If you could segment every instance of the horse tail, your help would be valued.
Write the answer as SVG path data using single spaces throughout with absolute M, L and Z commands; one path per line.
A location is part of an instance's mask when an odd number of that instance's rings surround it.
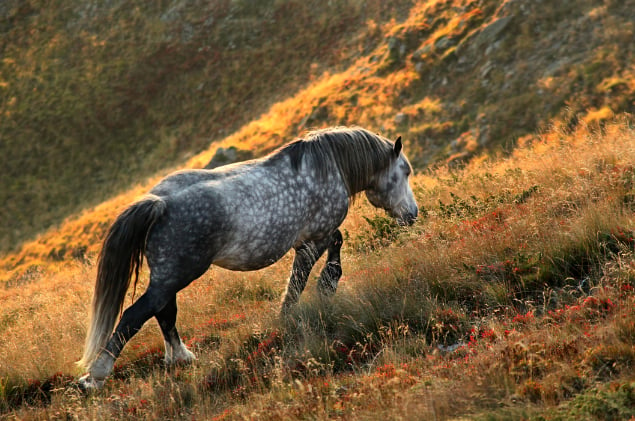
M 98 269 L 92 305 L 90 326 L 87 334 L 83 356 L 78 365 L 85 367 L 91 364 L 110 338 L 117 319 L 122 310 L 124 299 L 134 272 L 135 278 L 135 288 L 138 279 L 146 244 L 146 240 L 151 227 L 165 212 L 166 205 L 162 198 L 155 195 L 149 195 L 133 204 L 120 214 L 110 228 L 105 239 L 98 261 Z

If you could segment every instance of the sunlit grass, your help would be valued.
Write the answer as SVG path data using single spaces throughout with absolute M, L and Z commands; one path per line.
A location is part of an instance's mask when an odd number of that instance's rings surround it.
M 10 178 L 7 193 L 31 192 L 31 203 L 6 199 L 3 211 L 16 215 L 0 249 L 10 248 L 71 209 L 87 208 L 0 260 L 0 417 L 106 419 L 287 419 L 292 418 L 417 419 L 477 418 L 628 419 L 633 416 L 635 319 L 634 192 L 635 135 L 626 116 L 609 124 L 616 112 L 633 110 L 632 21 L 627 2 L 506 3 L 455 1 L 402 2 L 392 8 L 381 2 L 344 2 L 328 3 L 341 19 L 318 13 L 314 2 L 274 2 L 276 12 L 288 25 L 269 24 L 243 2 L 222 3 L 218 10 L 174 9 L 179 19 L 144 12 L 146 6 L 113 9 L 88 29 L 55 33 L 60 8 L 35 2 L 13 14 L 22 24 L 13 25 L 12 40 L 28 40 L 26 49 L 5 48 L 0 81 L 3 147 L 10 143 L 29 156 L 11 162 L 24 179 Z M 343 276 L 336 296 L 325 301 L 314 291 L 319 262 L 299 303 L 288 320 L 278 318 L 280 298 L 289 275 L 292 253 L 265 271 L 239 273 L 213 268 L 179 294 L 179 330 L 199 359 L 191 366 L 166 369 L 162 364 L 162 339 L 155 322 L 150 321 L 125 349 L 103 391 L 86 398 L 72 387 L 84 338 L 97 256 L 104 233 L 116 215 L 161 178 L 156 168 L 202 168 L 220 146 L 238 146 L 262 155 L 310 129 L 339 124 L 359 124 L 387 136 L 404 135 L 407 153 L 418 168 L 445 161 L 452 163 L 422 170 L 411 180 L 422 216 L 414 226 L 403 230 L 360 198 L 344 223 Z M 184 22 L 224 22 L 231 3 L 240 19 L 190 39 Z M 510 15 L 524 17 L 486 46 L 479 37 L 495 19 Z M 41 186 L 43 173 L 70 187 L 72 198 Z M 552 35 L 562 41 L 561 49 L 579 52 L 570 62 L 545 38 Z M 89 154 L 72 147 L 76 139 L 96 147 Z M 116 188 L 127 191 L 90 209 Z M 57 213 L 48 213 L 47 200 L 63 202 Z M 15 125 L 31 116 L 37 125 Z M 249 46 L 262 40 L 272 41 L 258 49 Z M 146 268 L 136 296 L 148 280 Z M 39 172 L 23 171 L 35 162 Z M 68 165 L 85 159 L 91 166 Z M 226 51 L 209 47 L 232 44 Z M 24 233 L 24 221 L 34 230 Z
M 162 365 L 162 338 L 153 320 L 128 344 L 104 390 L 88 400 L 68 386 L 78 373 L 73 364 L 80 357 L 95 269 L 93 260 L 70 264 L 62 262 L 30 275 L 29 280 L 2 290 L 0 365 L 0 410 L 18 417 L 70 414 L 83 418 L 169 417 L 286 418 L 378 417 L 445 418 L 461 414 L 476 417 L 498 414 L 500 418 L 521 416 L 590 414 L 615 401 L 612 411 L 621 416 L 632 415 L 628 405 L 633 365 L 635 277 L 633 207 L 635 136 L 624 122 L 607 127 L 604 134 L 580 130 L 573 134 L 550 132 L 507 158 L 481 160 L 459 170 L 441 168 L 416 175 L 412 182 L 423 216 L 412 228 L 378 227 L 383 216 L 363 200 L 357 201 L 344 224 L 343 276 L 336 296 L 324 301 L 315 290 L 316 269 L 300 302 L 287 320 L 278 318 L 279 302 L 290 270 L 291 254 L 265 270 L 244 274 L 214 268 L 179 294 L 179 326 L 185 341 L 199 356 L 194 365 L 166 370 Z

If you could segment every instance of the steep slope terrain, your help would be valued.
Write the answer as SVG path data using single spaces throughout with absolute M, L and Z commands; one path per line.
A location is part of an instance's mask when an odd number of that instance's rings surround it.
M 362 419 L 393 418 L 416 419 L 628 419 L 635 415 L 635 239 L 635 131 L 628 120 L 607 126 L 603 135 L 582 130 L 570 135 L 552 131 L 507 159 L 479 160 L 460 170 L 442 168 L 414 176 L 412 182 L 422 216 L 410 229 L 401 229 L 362 200 L 355 205 L 344 224 L 343 277 L 335 297 L 323 301 L 315 292 L 316 275 L 312 276 L 300 302 L 287 319 L 277 316 L 292 258 L 291 254 L 265 270 L 250 273 L 230 272 L 214 268 L 179 294 L 179 329 L 198 359 L 192 366 L 166 369 L 162 366 L 163 344 L 157 325 L 150 321 L 127 346 L 104 390 L 86 399 L 72 385 L 78 372 L 73 363 L 80 357 L 95 270 L 92 260 L 48 266 L 13 279 L 0 292 L 0 415 L 18 418 L 136 419 L 140 418 L 235 419 Z M 90 219 L 83 219 L 86 232 L 96 228 Z M 143 288 L 149 274 L 144 269 L 138 291 Z M 103 207 L 124 206 L 115 200 Z
M 633 110 L 635 94 L 633 27 L 634 2 L 566 1 L 555 5 L 524 0 L 504 1 L 423 1 L 413 5 L 404 21 L 381 24 L 371 18 L 390 12 L 378 3 L 352 7 L 362 23 L 348 25 L 362 32 L 349 33 L 348 27 L 339 27 L 342 46 L 322 53 L 329 57 L 325 65 L 307 53 L 315 67 L 313 80 L 297 93 L 271 107 L 269 111 L 190 160 L 188 167 L 204 167 L 219 145 L 240 147 L 262 155 L 310 128 L 334 125 L 359 124 L 388 136 L 403 135 L 413 164 L 418 168 L 445 160 L 454 165 L 478 153 L 511 147 L 518 141 L 530 141 L 533 134 L 553 123 L 567 128 L 588 124 L 597 127 L 616 113 Z M 28 142 L 19 136 L 3 135 L 3 146 L 23 158 L 8 159 L 3 214 L 6 247 L 13 245 L 28 231 L 30 236 L 65 212 L 90 203 L 93 194 L 102 199 L 124 179 L 150 173 L 157 167 L 174 164 L 180 155 L 208 144 L 210 137 L 201 137 L 211 126 L 227 121 L 230 105 L 243 110 L 245 101 L 233 101 L 222 95 L 207 98 L 204 105 L 192 105 L 188 101 L 205 100 L 197 94 L 193 98 L 183 86 L 199 86 L 213 75 L 236 89 L 255 89 L 254 83 L 273 95 L 281 96 L 283 76 L 276 84 L 258 79 L 259 70 L 246 79 L 227 68 L 216 69 L 204 58 L 193 69 L 173 68 L 180 60 L 169 54 L 161 60 L 154 58 L 142 65 L 122 64 L 111 68 L 150 77 L 159 71 L 163 80 L 149 92 L 127 95 L 114 87 L 103 98 L 114 100 L 113 111 L 136 126 L 139 113 L 121 113 L 120 102 L 127 98 L 139 101 L 154 91 L 153 99 L 143 106 L 159 110 L 141 114 L 157 116 L 153 128 L 116 138 L 113 130 L 100 130 L 109 136 L 89 142 L 83 137 L 68 137 L 66 147 L 36 135 Z M 80 223 L 64 228 L 65 235 L 48 234 L 4 259 L 1 267 L 8 271 L 21 264 L 21 271 L 48 261 L 85 258 L 86 250 L 94 251 L 114 211 L 111 207 L 108 216 L 84 216 L 92 220 L 89 230 Z M 206 29 L 194 4 L 180 4 L 167 15 L 157 15 L 156 21 L 189 22 L 186 17 L 200 23 L 187 43 L 175 36 L 176 27 L 165 24 L 163 38 L 143 32 L 149 50 L 174 45 L 198 52 L 201 42 L 223 45 L 231 35 L 219 29 Z M 289 1 L 254 9 L 241 2 L 208 10 L 213 15 L 223 13 L 225 25 L 235 21 L 241 13 L 256 22 L 263 13 L 288 12 L 287 19 L 309 9 Z M 128 19 L 132 9 L 122 6 L 91 11 L 92 18 L 112 36 L 120 34 L 99 19 Z M 251 37 L 243 21 L 239 44 L 253 54 L 264 39 Z M 157 136 L 150 134 L 165 130 L 169 120 L 183 141 L 177 144 L 173 135 Z M 254 68 L 251 55 L 219 49 Z M 312 47 L 323 48 L 323 39 L 297 35 Z M 57 134 L 73 114 L 55 121 Z M 61 208 L 39 196 L 44 194 L 63 203 Z M 266 54 L 290 54 L 283 45 Z M 348 58 L 341 63 L 332 56 L 334 50 Z M 123 148 L 114 155 L 98 147 Z M 197 108 L 197 123 L 185 109 Z M 101 46 L 114 55 L 118 44 Z M 304 68 L 299 57 L 287 66 Z M 262 22 L 274 35 L 277 24 Z M 209 109 L 220 101 L 219 117 Z M 215 93 L 219 85 L 214 83 L 205 88 Z M 131 23 L 118 31 L 139 29 Z M 282 65 L 275 62 L 267 68 L 272 72 Z M 137 90 L 139 81 L 126 78 Z M 301 83 L 287 74 L 288 83 Z M 102 121 L 83 117 L 76 121 Z M 131 124 L 122 124 L 122 130 L 130 130 Z M 296 44 L 294 51 L 308 48 Z M 281 43 L 288 35 L 278 34 Z M 83 112 L 95 111 L 88 105 Z
M 78 209 L 100 201 L 140 178 L 179 164 L 186 157 L 225 137 L 292 92 L 299 92 L 237 136 L 224 140 L 263 153 L 311 128 L 341 124 L 359 124 L 387 135 L 403 134 L 408 140 L 417 167 L 447 159 L 457 164 L 479 151 L 513 147 L 518 138 L 546 128 L 554 118 L 569 126 L 601 123 L 616 113 L 633 111 L 634 85 L 633 79 L 635 3 L 593 0 L 559 2 L 470 0 L 403 2 L 212 2 L 182 1 L 146 3 L 70 3 L 10 2 L 3 8 L 0 80 L 2 92 L 0 132 L 4 174 L 0 197 L 3 203 L 0 250 L 14 249 L 24 240 Z
M 152 2 L 140 1 L 8 1 L 0 5 L 0 152 L 3 174 L 0 189 L 0 250 L 15 249 L 19 243 L 83 207 L 100 202 L 143 177 L 172 166 L 208 146 L 211 141 L 221 139 L 318 75 L 325 69 L 343 69 L 351 59 L 381 39 L 379 27 L 391 19 L 402 20 L 412 2 L 288 1 L 212 1 L 185 0 Z
M 1 250 L 41 231 L 38 237 L 0 259 L 0 417 L 23 419 L 61 418 L 96 419 L 333 419 L 631 419 L 635 414 L 635 130 L 629 114 L 634 108 L 634 1 L 491 1 L 315 2 L 273 1 L 45 2 L 35 1 L 0 3 L 1 95 L 0 154 L 3 158 Z M 236 147 L 261 156 L 310 128 L 354 123 L 391 137 L 401 134 L 416 171 L 411 183 L 422 215 L 414 226 L 404 230 L 360 199 L 343 225 L 343 277 L 337 294 L 327 302 L 314 293 L 315 273 L 291 318 L 277 317 L 293 254 L 261 272 L 239 273 L 213 268 L 179 294 L 179 330 L 199 359 L 193 366 L 164 369 L 161 335 L 152 321 L 127 346 L 103 392 L 86 398 L 74 387 L 95 276 L 95 263 L 105 231 L 118 213 L 173 168 L 203 168 L 220 147 Z M 144 288 L 149 273 L 144 269 L 137 292 Z M 42 229 L 70 214 L 57 228 Z
M 345 71 L 326 77 L 297 96 L 297 101 L 277 111 L 288 132 L 267 134 L 275 139 L 276 134 L 290 136 L 298 129 L 325 124 L 363 124 L 389 134 L 403 133 L 418 152 L 414 160 L 419 166 L 447 158 L 466 158 L 477 151 L 514 146 L 516 139 L 546 127 L 555 119 L 572 128 L 581 121 L 586 124 L 601 123 L 617 112 L 634 111 L 633 67 L 633 4 L 629 2 L 605 4 L 597 1 L 564 1 L 555 5 L 542 2 L 520 1 L 495 2 L 480 1 L 420 2 L 412 8 L 408 19 L 389 28 L 382 44 Z

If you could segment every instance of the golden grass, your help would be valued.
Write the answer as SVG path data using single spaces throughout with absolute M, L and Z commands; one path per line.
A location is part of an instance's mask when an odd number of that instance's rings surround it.
M 616 417 L 629 415 L 628 394 L 633 381 L 635 330 L 634 297 L 635 278 L 633 192 L 635 181 L 635 134 L 627 121 L 618 121 L 599 133 L 582 129 L 570 135 L 556 130 L 535 138 L 506 158 L 483 158 L 455 171 L 442 167 L 416 175 L 412 182 L 423 216 L 411 229 L 374 229 L 383 216 L 360 199 L 344 223 L 343 277 L 336 295 L 325 303 L 314 292 L 314 274 L 290 322 L 277 319 L 279 300 L 290 269 L 291 255 L 266 270 L 243 274 L 213 268 L 179 295 L 179 328 L 200 359 L 194 365 L 165 371 L 160 365 L 162 338 L 152 321 L 129 343 L 104 391 L 86 399 L 68 386 L 68 375 L 78 375 L 72 363 L 80 357 L 95 269 L 93 261 L 54 264 L 33 273 L 19 285 L 6 285 L 0 296 L 0 411 L 18 418 L 76 417 L 83 418 L 215 418 L 222 419 L 341 418 L 374 419 L 382 416 L 407 419 L 467 417 L 497 419 L 541 416 L 588 416 L 614 400 Z M 68 225 L 79 233 L 82 220 L 94 227 L 99 215 L 109 219 L 112 211 L 99 210 Z M 119 209 L 138 189 L 113 201 L 109 209 Z
M 360 199 L 344 224 L 343 277 L 336 297 L 324 303 L 315 293 L 315 272 L 290 322 L 278 320 L 277 313 L 293 255 L 271 267 L 251 274 L 212 269 L 179 295 L 179 329 L 200 359 L 191 366 L 166 370 L 160 366 L 162 338 L 152 321 L 126 347 L 104 391 L 87 399 L 70 386 L 81 351 L 101 238 L 116 214 L 161 178 L 156 174 L 118 196 L 72 217 L 0 260 L 0 417 L 27 419 L 60 418 L 99 419 L 292 419 L 296 418 L 525 419 L 627 419 L 634 416 L 635 268 L 633 245 L 635 198 L 635 135 L 628 119 L 607 124 L 616 112 L 633 110 L 632 13 L 627 2 L 565 2 L 549 5 L 485 2 L 402 1 L 392 9 L 381 2 L 351 2 L 341 20 L 314 14 L 313 2 L 273 2 L 282 16 L 310 16 L 314 31 L 304 31 L 304 24 L 260 28 L 293 41 L 292 45 L 271 43 L 262 49 L 215 51 L 202 48 L 228 41 L 223 32 L 174 44 L 155 44 L 171 28 L 155 14 L 136 9 L 111 11 L 105 35 L 54 33 L 59 6 L 40 10 L 47 30 L 17 24 L 10 39 L 29 42 L 26 50 L 8 49 L 2 61 L 3 74 L 21 74 L 21 78 L 0 80 L 7 101 L 1 104 L 3 139 L 29 153 L 27 163 L 50 175 L 72 161 L 125 155 L 125 163 L 104 158 L 111 191 L 208 147 L 185 164 L 190 169 L 204 166 L 219 146 L 237 146 L 263 154 L 309 129 L 338 124 L 359 124 L 390 136 L 404 134 L 407 152 L 419 167 L 451 157 L 476 156 L 460 168 L 431 168 L 412 178 L 422 217 L 411 229 L 401 230 Z M 21 232 L 26 220 L 36 233 L 62 213 L 24 214 L 24 202 L 8 200 L 6 209 L 19 217 L 0 244 L 1 250 L 32 234 Z M 84 207 L 98 200 L 74 193 L 72 201 L 41 185 L 31 173 L 7 186 L 8 192 L 31 191 L 37 200 L 62 200 L 62 210 Z M 493 44 L 475 49 L 473 43 L 490 22 L 507 14 L 523 16 L 519 31 L 508 29 Z M 243 18 L 227 36 L 249 48 L 254 26 L 246 3 L 234 2 Z M 32 133 L 13 124 L 25 115 L 36 116 L 45 146 L 62 145 L 44 160 Z M 57 106 L 49 107 L 30 85 L 42 73 L 51 75 L 46 93 Z M 109 144 L 78 156 L 68 152 L 76 137 L 86 144 Z M 518 135 L 518 147 L 503 158 L 481 153 L 509 144 Z M 45 58 L 70 56 L 87 67 L 37 58 L 39 44 Z M 87 183 L 94 172 L 72 167 L 68 177 Z M 531 134 L 554 115 L 563 120 L 540 136 Z M 578 54 L 565 58 L 553 43 L 543 42 L 551 36 L 563 42 L 560 48 Z M 184 21 L 198 20 L 201 10 L 184 9 Z M 21 8 L 14 17 L 23 24 L 33 14 Z M 224 60 L 190 61 L 185 58 L 208 58 L 220 53 Z M 143 121 L 128 106 L 146 107 Z M 325 60 L 308 64 L 297 52 Z M 61 54 L 81 43 L 83 54 Z M 339 35 L 352 33 L 344 21 L 358 23 L 350 38 Z M 205 10 L 221 19 L 226 9 Z M 296 92 L 279 102 L 281 90 Z M 149 152 L 147 144 L 157 141 L 161 146 Z M 133 33 L 135 43 L 119 39 Z M 561 129 L 578 124 L 576 132 Z

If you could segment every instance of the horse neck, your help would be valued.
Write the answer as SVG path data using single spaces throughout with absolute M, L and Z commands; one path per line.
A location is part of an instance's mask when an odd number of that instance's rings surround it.
M 338 168 L 349 194 L 349 197 L 353 197 L 367 189 L 372 183 L 377 173 L 388 167 L 385 163 L 375 159 L 370 159 L 362 154 L 355 158 L 357 159 L 338 162 L 334 165 Z

